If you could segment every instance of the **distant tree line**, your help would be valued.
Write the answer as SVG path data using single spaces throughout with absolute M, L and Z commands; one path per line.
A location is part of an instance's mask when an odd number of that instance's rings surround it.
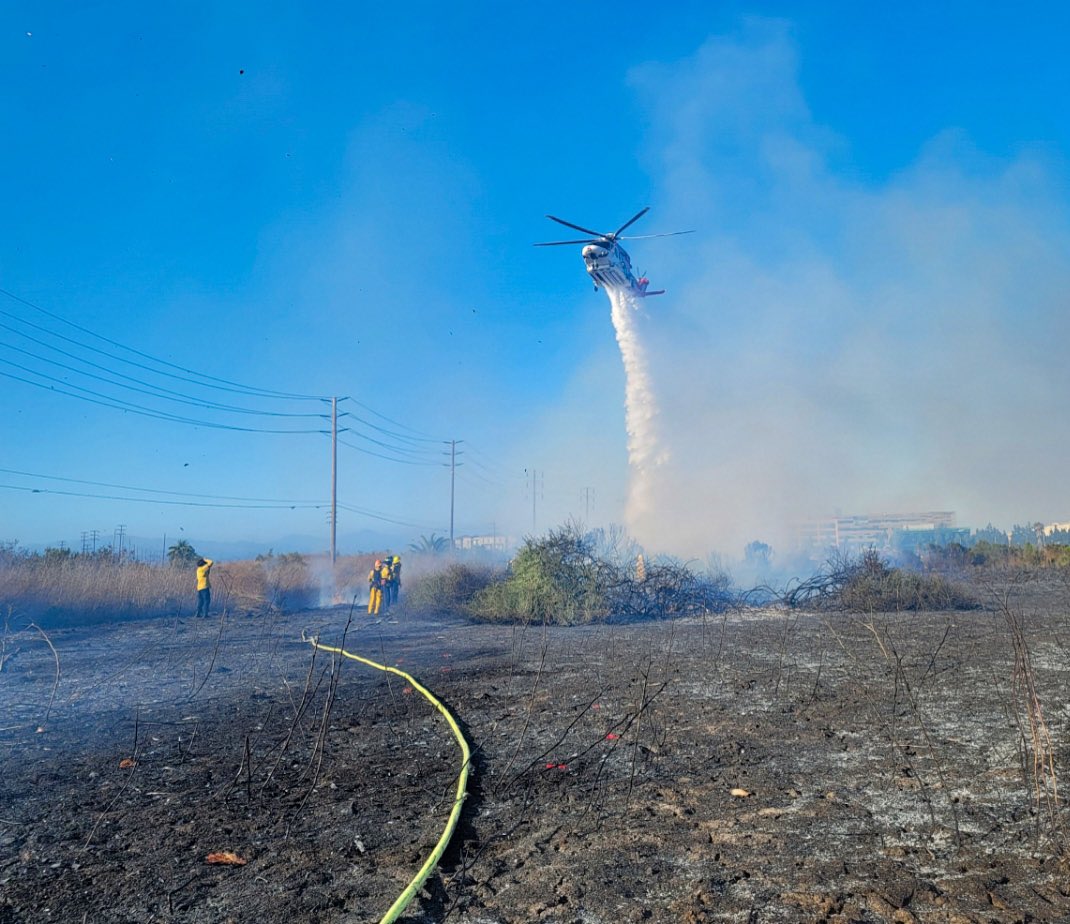
M 0 564 L 6 564 L 18 561 L 42 561 L 50 564 L 68 561 L 115 562 L 120 561 L 120 554 L 110 545 L 105 545 L 92 550 L 77 552 L 66 546 L 46 546 L 41 552 L 20 547 L 17 541 L 0 541 Z M 129 551 L 124 551 L 122 558 L 130 558 Z
M 930 566 L 957 565 L 985 566 L 996 565 L 1045 567 L 1070 567 L 1070 530 L 1056 529 L 1046 534 L 1042 522 L 1015 524 L 1008 532 L 989 524 L 981 529 L 938 529 L 933 532 L 895 533 L 892 544 L 897 558 L 904 563 Z

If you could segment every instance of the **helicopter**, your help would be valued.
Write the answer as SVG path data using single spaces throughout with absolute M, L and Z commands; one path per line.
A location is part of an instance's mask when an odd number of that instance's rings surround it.
M 685 231 L 621 238 L 621 233 L 649 211 L 649 206 L 644 208 L 613 232 L 605 233 L 593 231 L 551 215 L 545 216 L 562 225 L 590 235 L 590 239 L 537 243 L 533 246 L 553 246 L 583 244 L 582 255 L 596 291 L 600 286 L 606 288 L 628 288 L 635 296 L 644 297 L 664 294 L 665 290 L 649 290 L 649 279 L 641 275 L 637 276 L 632 268 L 630 257 L 618 241 L 680 235 L 694 232 Z

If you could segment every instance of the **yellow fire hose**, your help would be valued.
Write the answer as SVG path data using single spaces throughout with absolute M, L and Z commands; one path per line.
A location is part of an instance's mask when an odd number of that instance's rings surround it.
M 470 749 L 456 721 L 449 711 L 436 697 L 409 674 L 397 668 L 378 663 L 340 648 L 320 644 L 317 637 L 306 639 L 318 650 L 339 654 L 379 670 L 397 675 L 403 678 L 438 710 L 445 719 L 461 748 L 463 763 L 459 774 L 454 802 L 446 827 L 434 848 L 421 868 L 381 919 L 379 924 L 391 924 L 397 920 L 423 885 L 442 856 L 458 822 L 466 795 L 466 788 L 471 758 Z

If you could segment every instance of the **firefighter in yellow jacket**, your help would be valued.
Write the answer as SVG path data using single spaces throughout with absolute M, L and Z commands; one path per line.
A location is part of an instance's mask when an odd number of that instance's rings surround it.
M 368 580 L 369 584 L 369 596 L 368 611 L 369 615 L 378 615 L 382 603 L 383 591 L 383 584 L 381 575 L 382 563 L 380 560 L 376 560 L 369 574 Z
M 196 617 L 207 617 L 209 613 L 211 595 L 210 590 L 210 580 L 209 573 L 214 561 L 203 557 L 197 561 L 196 576 L 196 582 L 198 599 Z
M 384 609 L 389 609 L 391 598 L 393 582 L 393 576 L 391 568 L 391 563 L 389 557 L 380 562 L 380 577 Z
M 402 569 L 400 556 L 394 555 L 391 561 L 391 572 L 392 578 L 390 588 L 390 603 L 395 604 L 398 602 L 401 583 L 401 571 Z

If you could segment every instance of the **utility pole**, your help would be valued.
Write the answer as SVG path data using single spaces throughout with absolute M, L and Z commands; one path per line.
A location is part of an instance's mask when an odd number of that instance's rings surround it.
M 115 543 L 117 547 L 117 554 L 119 559 L 122 559 L 124 540 L 124 536 L 126 528 L 125 524 L 117 526 L 115 533 Z
M 456 440 L 450 440 L 451 450 L 451 480 L 450 503 L 450 548 L 452 552 L 455 548 L 454 527 L 455 497 L 455 480 L 456 458 Z
M 99 537 L 99 530 L 94 529 L 90 531 L 90 536 L 92 543 L 92 551 L 94 555 L 96 551 L 97 541 Z
M 464 463 L 457 462 L 457 456 L 464 453 L 459 453 L 456 448 L 459 443 L 463 443 L 463 440 L 449 440 L 450 450 L 450 468 L 451 472 L 450 487 L 450 546 L 451 552 L 455 547 L 454 525 L 455 511 L 455 479 L 457 466 Z
M 585 524 L 589 524 L 589 516 L 590 500 L 592 489 L 591 487 L 584 487 L 585 503 Z
M 82 531 L 81 536 L 81 554 L 86 555 L 88 551 L 88 531 Z
M 332 454 L 331 477 L 331 525 L 330 552 L 332 569 L 336 563 L 336 534 L 337 510 L 337 397 L 331 397 L 332 425 Z
M 537 474 L 536 469 L 532 468 L 532 524 L 533 534 L 536 530 L 536 509 L 537 487 Z

